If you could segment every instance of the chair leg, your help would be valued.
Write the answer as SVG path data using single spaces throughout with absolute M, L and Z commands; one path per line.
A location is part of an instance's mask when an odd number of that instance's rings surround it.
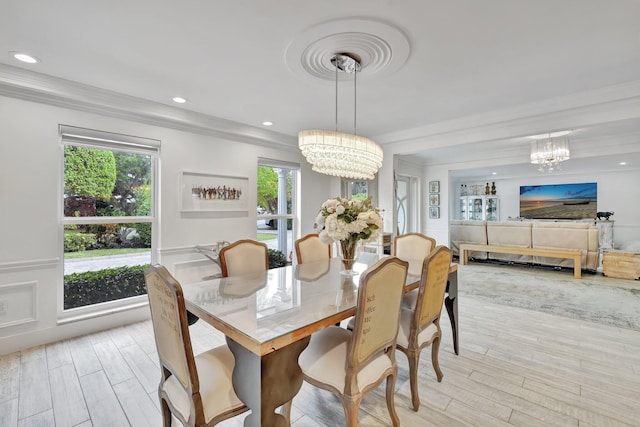
M 395 408 L 395 391 L 396 377 L 397 371 L 387 377 L 386 388 L 386 401 L 388 409 L 392 422 L 393 427 L 397 427 L 400 426 L 400 421 Z
M 438 382 L 442 382 L 443 374 L 439 366 L 439 351 L 441 336 L 437 336 L 432 343 L 432 364 L 437 377 Z
M 345 414 L 345 427 L 358 427 L 358 414 L 361 400 L 362 396 L 356 397 L 346 396 L 342 395 L 341 398 Z
M 163 423 L 163 427 L 171 427 L 172 425 L 172 416 L 171 412 L 167 403 L 164 399 L 160 398 L 161 404 L 161 410 Z
M 289 424 L 290 424 L 291 420 L 291 418 L 292 400 L 290 400 L 280 407 L 280 414 L 284 416 Z
M 412 404 L 412 409 L 417 412 L 419 410 L 420 402 L 418 391 L 418 369 L 420 354 L 419 350 L 408 349 L 406 353 L 409 365 L 409 374 L 411 394 Z

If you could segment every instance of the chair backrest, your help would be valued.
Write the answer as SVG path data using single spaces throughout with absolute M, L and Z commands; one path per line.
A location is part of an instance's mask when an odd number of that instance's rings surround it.
M 263 243 L 248 239 L 242 239 L 222 248 L 219 253 L 219 258 L 223 277 L 245 275 L 257 273 L 268 270 L 268 252 L 267 245 Z
M 399 258 L 408 262 L 409 262 L 409 269 L 408 271 L 410 275 L 419 275 L 421 274 L 423 262 L 425 257 L 430 254 L 432 250 L 436 247 L 436 240 L 421 233 L 407 233 L 407 234 L 396 236 L 394 240 L 394 255 Z
M 188 327 L 187 317 L 182 289 L 180 285 L 165 267 L 158 265 L 147 267 L 144 272 L 154 333 L 158 354 L 163 371 L 163 381 L 173 374 L 190 397 L 199 393 L 199 383 Z
M 452 256 L 451 250 L 445 246 L 441 245 L 436 247 L 424 260 L 413 321 L 414 325 L 419 329 L 437 319 L 439 319 L 443 304 Z
M 331 246 L 322 242 L 320 239 L 318 234 L 307 234 L 307 235 L 295 241 L 296 260 L 299 264 L 324 260 L 331 258 Z
M 400 307 L 407 274 L 408 263 L 395 257 L 386 257 L 361 274 L 358 290 L 357 308 L 354 327 L 347 358 L 347 370 L 356 374 L 360 365 L 366 363 L 368 359 L 386 348 L 394 346 L 397 337 L 400 313 Z

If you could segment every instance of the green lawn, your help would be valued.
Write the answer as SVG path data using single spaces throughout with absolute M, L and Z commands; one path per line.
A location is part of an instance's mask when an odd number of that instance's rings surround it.
M 125 248 L 123 249 L 102 249 L 82 251 L 65 253 L 64 256 L 65 259 L 72 259 L 103 256 L 116 255 L 145 252 L 149 252 L 151 250 L 148 248 Z
M 263 233 L 258 233 L 257 236 L 257 240 L 259 241 L 263 241 L 272 240 L 277 238 L 277 235 L 275 234 Z

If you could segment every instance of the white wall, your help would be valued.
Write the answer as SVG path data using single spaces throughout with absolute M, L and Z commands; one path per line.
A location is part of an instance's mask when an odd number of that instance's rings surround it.
M 195 244 L 205 244 L 223 240 L 233 241 L 242 238 L 256 238 L 256 177 L 258 156 L 301 164 L 301 234 L 312 232 L 313 220 L 321 203 L 333 196 L 331 179 L 313 172 L 295 146 L 290 149 L 277 149 L 228 140 L 69 109 L 0 96 L 0 121 L 3 131 L 0 146 L 0 225 L 2 244 L 0 248 L 0 297 L 8 300 L 9 314 L 0 316 L 0 354 L 148 317 L 147 307 L 58 326 L 57 301 L 61 300 L 62 252 L 60 227 L 62 151 L 58 135 L 58 124 L 64 124 L 161 140 L 160 193 L 160 236 L 158 246 L 159 261 L 171 267 L 175 262 L 203 259 L 192 249 Z M 180 214 L 178 199 L 181 170 L 249 177 L 248 213 L 231 217 Z M 32 321 L 19 325 L 6 325 L 7 321 L 15 318 L 26 319 L 32 317 Z

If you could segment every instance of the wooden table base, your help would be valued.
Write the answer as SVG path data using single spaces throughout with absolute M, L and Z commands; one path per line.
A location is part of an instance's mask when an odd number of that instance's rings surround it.
M 237 396 L 251 409 L 251 414 L 245 418 L 245 427 L 274 427 L 289 426 L 289 421 L 283 416 L 275 412 L 277 408 L 290 401 L 299 391 L 303 383 L 302 372 L 298 364 L 298 358 L 301 353 L 309 344 L 310 335 L 268 354 L 260 356 L 252 352 L 228 337 L 226 339 L 227 343 L 235 358 L 235 364 L 232 379 Z

